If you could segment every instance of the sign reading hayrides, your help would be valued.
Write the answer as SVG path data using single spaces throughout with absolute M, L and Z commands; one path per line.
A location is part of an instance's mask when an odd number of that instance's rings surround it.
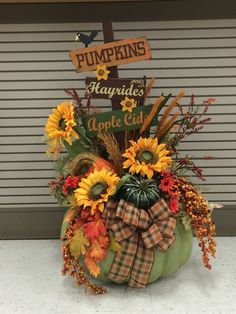
M 122 40 L 99 45 L 95 45 L 91 46 L 91 47 L 73 50 L 69 52 L 70 57 L 75 67 L 77 72 L 82 72 L 95 70 L 98 65 L 102 64 L 108 67 L 135 62 L 143 60 L 151 59 L 151 52 L 150 47 L 145 37 L 141 37 L 139 38 L 135 38 Z
M 123 100 L 126 96 L 135 100 L 136 101 L 140 101 L 144 99 L 145 89 L 145 84 L 144 80 L 136 80 L 118 79 L 114 79 L 101 80 L 99 81 L 95 78 L 85 78 L 86 89 L 86 93 L 95 99 L 102 99 L 119 100 Z

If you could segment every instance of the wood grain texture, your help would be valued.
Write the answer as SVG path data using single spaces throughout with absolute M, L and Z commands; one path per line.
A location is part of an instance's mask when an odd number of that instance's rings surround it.
M 89 71 L 96 70 L 97 65 L 105 65 L 109 67 L 150 59 L 151 57 L 151 52 L 150 47 L 145 37 L 141 37 L 139 38 L 131 38 L 99 45 L 93 45 L 87 48 L 78 49 L 70 51 L 69 55 L 75 67 L 77 72 L 84 72 Z

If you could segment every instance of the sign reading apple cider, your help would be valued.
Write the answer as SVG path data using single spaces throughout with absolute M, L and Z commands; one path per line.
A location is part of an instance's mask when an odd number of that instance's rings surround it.
M 135 38 L 122 40 L 99 45 L 94 45 L 87 48 L 78 49 L 70 51 L 69 54 L 75 67 L 77 72 L 82 72 L 94 70 L 96 69 L 97 65 L 105 65 L 108 67 L 149 59 L 151 58 L 151 52 L 150 47 L 145 37 L 141 37 L 139 38 Z
M 100 133 L 106 132 L 109 133 L 117 132 L 125 130 L 132 130 L 139 129 L 143 124 L 153 105 L 147 105 L 145 106 L 140 106 L 133 109 L 132 112 L 126 111 L 116 110 L 109 112 L 102 113 L 89 115 L 84 116 L 81 118 L 84 126 L 89 136 L 94 136 Z
M 136 101 L 140 101 L 144 99 L 145 87 L 144 80 L 138 80 L 116 79 L 98 80 L 94 78 L 85 78 L 86 89 L 86 93 L 95 99 L 104 99 L 119 100 L 123 100 L 126 96 L 135 100 Z

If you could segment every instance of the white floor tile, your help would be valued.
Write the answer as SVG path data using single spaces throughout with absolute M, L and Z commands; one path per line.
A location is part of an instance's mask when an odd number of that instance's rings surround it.
M 83 287 L 78 288 L 72 278 L 61 276 L 62 261 L 59 240 L 35 240 L 13 241 L 0 241 L 0 314 L 92 314 L 102 313 L 127 314 L 163 314 L 167 313 L 180 314 L 196 313 L 223 314 L 236 313 L 236 238 L 217 238 L 218 248 L 217 258 L 213 261 L 213 268 L 210 272 L 201 265 L 201 254 L 195 241 L 193 253 L 190 261 L 170 277 L 160 280 L 144 289 L 132 289 L 124 286 L 112 285 L 107 286 L 109 293 L 99 296 L 93 296 L 85 293 Z

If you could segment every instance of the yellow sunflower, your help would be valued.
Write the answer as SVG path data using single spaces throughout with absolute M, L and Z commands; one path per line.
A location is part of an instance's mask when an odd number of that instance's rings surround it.
M 74 191 L 76 200 L 78 206 L 83 206 L 84 208 L 89 207 L 91 208 L 91 214 L 94 214 L 95 210 L 97 209 L 103 213 L 104 207 L 104 203 L 108 201 L 109 196 L 113 195 L 116 190 L 116 186 L 119 180 L 119 178 L 114 172 L 109 169 L 105 169 L 100 170 L 96 170 L 89 174 L 87 178 L 83 178 L 79 183 L 78 188 Z
M 134 100 L 136 99 L 131 99 L 127 97 L 125 97 L 125 99 L 120 102 L 120 103 L 122 107 L 122 111 L 127 111 L 132 112 L 133 109 L 136 108 L 137 104 L 138 103 Z
M 98 65 L 96 70 L 95 73 L 98 81 L 104 79 L 102 80 L 107 80 L 108 78 L 108 74 L 110 73 L 109 69 L 108 71 L 106 65 Z
M 49 146 L 48 153 L 54 153 L 54 156 L 56 159 L 63 146 L 63 139 L 70 145 L 72 145 L 72 137 L 77 138 L 79 137 L 72 127 L 76 126 L 73 102 L 63 102 L 53 109 L 51 114 L 49 115 L 48 120 L 45 127 L 45 130 Z
M 129 168 L 130 174 L 139 173 L 143 176 L 147 176 L 149 180 L 152 178 L 155 172 L 160 172 L 166 169 L 166 168 L 171 162 L 171 157 L 168 157 L 169 152 L 166 148 L 166 144 L 158 144 L 158 138 L 144 138 L 140 137 L 137 142 L 133 141 L 130 141 L 131 145 L 125 152 L 122 156 L 128 159 L 123 162 L 123 168 Z

